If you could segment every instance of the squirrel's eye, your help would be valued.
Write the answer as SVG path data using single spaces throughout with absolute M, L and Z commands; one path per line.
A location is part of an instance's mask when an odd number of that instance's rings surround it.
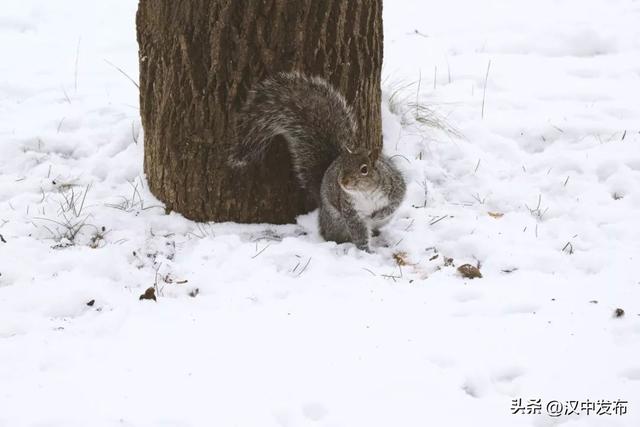
M 368 173 L 368 166 L 365 164 L 364 164 L 360 166 L 360 171 L 362 175 L 367 175 Z

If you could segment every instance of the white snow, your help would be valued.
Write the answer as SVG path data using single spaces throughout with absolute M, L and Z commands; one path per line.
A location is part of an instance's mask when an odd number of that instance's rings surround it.
M 632 0 L 513 0 L 385 1 L 384 125 L 385 148 L 407 175 L 408 198 L 369 254 L 320 239 L 313 212 L 291 225 L 197 224 L 165 211 L 148 190 L 142 172 L 142 140 L 137 89 L 123 72 L 137 81 L 136 0 L 112 2 L 5 0 L 0 13 L 0 231 L 6 243 L 0 242 L 0 427 L 149 426 L 349 426 L 632 427 L 640 425 L 640 24 L 640 2 Z M 628 400 L 626 415 L 546 415 L 547 401 Z M 511 414 L 512 399 L 542 399 L 541 415 Z M 459 132 L 446 132 L 419 124 L 427 106 Z M 479 263 L 483 279 L 461 278 L 456 266 Z M 155 282 L 160 291 L 157 302 L 138 299 Z

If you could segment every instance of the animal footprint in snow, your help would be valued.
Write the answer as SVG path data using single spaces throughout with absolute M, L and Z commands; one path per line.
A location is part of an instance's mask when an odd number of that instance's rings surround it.
M 640 367 L 636 367 L 638 368 L 633 368 L 623 371 L 621 375 L 625 378 L 634 381 L 640 381 Z
M 319 421 L 326 417 L 328 412 L 326 408 L 322 404 L 313 402 L 303 405 L 302 410 L 303 414 L 309 419 L 313 421 Z
M 503 314 L 535 314 L 539 308 L 539 306 L 533 304 L 527 303 L 518 303 L 505 307 L 502 311 Z
M 482 293 L 476 290 L 470 289 L 465 289 L 465 290 L 458 292 L 454 297 L 455 300 L 462 303 L 466 302 L 475 301 L 481 299 L 483 295 Z
M 524 374 L 524 372 L 521 368 L 517 367 L 510 367 L 499 371 L 494 374 L 493 377 L 494 380 L 500 382 L 511 382 L 515 380 Z
M 487 380 L 479 375 L 473 375 L 475 376 L 468 377 L 462 386 L 462 390 L 469 396 L 476 398 L 480 398 L 484 396 L 486 392 L 487 386 Z
M 521 382 L 517 380 L 524 375 L 524 371 L 522 368 L 515 366 L 508 366 L 493 372 L 491 376 L 491 383 L 495 389 L 498 392 L 508 396 L 513 396 L 518 394 L 521 390 Z

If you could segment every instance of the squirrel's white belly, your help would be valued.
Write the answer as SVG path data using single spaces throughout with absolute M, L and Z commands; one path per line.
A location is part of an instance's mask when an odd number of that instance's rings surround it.
M 359 191 L 350 192 L 351 200 L 354 208 L 363 219 L 369 219 L 374 212 L 387 206 L 389 202 L 388 198 L 380 189 L 372 192 L 357 192 Z

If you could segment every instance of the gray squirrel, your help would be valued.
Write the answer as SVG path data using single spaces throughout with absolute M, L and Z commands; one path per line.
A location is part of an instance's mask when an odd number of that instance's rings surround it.
M 257 84 L 250 92 L 246 102 L 238 114 L 235 129 L 237 139 L 231 148 L 230 164 L 235 167 L 242 167 L 261 159 L 275 136 L 282 135 L 286 141 L 292 160 L 292 166 L 300 184 L 313 198 L 319 207 L 319 229 L 324 239 L 339 243 L 352 242 L 361 250 L 370 251 L 369 241 L 371 232 L 377 236 L 380 227 L 388 222 L 404 198 L 406 185 L 402 175 L 389 159 L 382 155 L 373 160 L 370 151 L 354 148 L 357 135 L 357 126 L 351 110 L 344 97 L 322 78 L 308 76 L 294 72 L 277 74 Z

